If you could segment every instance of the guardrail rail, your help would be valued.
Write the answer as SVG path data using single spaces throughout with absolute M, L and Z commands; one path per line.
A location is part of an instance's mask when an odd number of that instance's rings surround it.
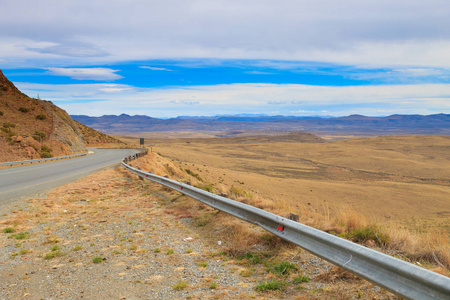
M 49 158 L 38 159 L 21 161 L 7 162 L 0 163 L 0 167 L 4 166 L 21 165 L 28 163 L 37 163 L 49 161 L 53 161 L 63 159 L 73 158 L 75 157 L 84 156 L 88 154 L 86 153 L 83 153 L 79 154 L 75 154 L 66 156 L 62 156 Z
M 216 195 L 183 183 L 179 182 L 134 168 L 127 163 L 146 154 L 149 150 L 126 157 L 121 163 L 124 168 L 143 178 L 156 182 L 180 192 L 216 209 L 223 211 L 250 223 L 258 225 L 271 233 L 297 245 L 317 256 L 323 258 L 331 263 L 362 277 L 396 294 L 409 299 L 450 299 L 450 278 L 444 276 L 382 253 L 316 229 L 249 205 Z

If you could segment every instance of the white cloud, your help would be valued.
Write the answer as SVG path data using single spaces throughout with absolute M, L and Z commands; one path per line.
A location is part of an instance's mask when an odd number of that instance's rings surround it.
M 140 66 L 140 68 L 153 70 L 154 71 L 172 71 L 172 70 L 165 68 L 156 67 L 144 66 Z
M 315 86 L 292 84 L 227 84 L 207 86 L 178 87 L 162 89 L 138 89 L 125 85 L 97 84 L 52 85 L 17 83 L 18 88 L 33 97 L 39 92 L 41 98 L 54 101 L 72 114 L 82 114 L 95 115 L 128 113 L 129 114 L 144 114 L 156 117 L 174 117 L 180 115 L 205 115 L 246 113 L 287 114 L 310 115 L 348 115 L 354 113 L 370 115 L 407 114 L 414 114 L 450 113 L 450 84 L 390 85 L 333 87 L 329 86 Z M 94 102 L 86 105 L 84 101 L 102 100 L 102 102 Z
M 328 0 L 315 1 L 301 0 L 274 1 L 270 0 L 233 0 L 223 1 L 199 0 L 195 1 L 175 0 L 160 1 L 154 0 L 110 1 L 67 0 L 56 2 L 52 0 L 23 0 L 19 1 L 3 1 L 0 15 L 0 45 L 0 57 L 6 58 L 8 67 L 53 64 L 64 66 L 158 59 L 214 58 L 219 59 L 257 59 L 314 61 L 367 66 L 445 66 L 450 67 L 450 7 L 447 0 L 396 0 L 348 0 L 344 1 Z
M 120 71 L 107 68 L 48 68 L 49 73 L 53 75 L 60 76 L 65 76 L 70 77 L 77 80 L 85 80 L 106 81 L 113 81 L 124 77 L 114 73 Z

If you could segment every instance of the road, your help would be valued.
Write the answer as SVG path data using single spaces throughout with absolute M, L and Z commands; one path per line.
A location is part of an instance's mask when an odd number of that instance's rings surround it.
M 95 153 L 87 156 L 46 163 L 9 168 L 0 170 L 0 206 L 10 204 L 15 200 L 33 196 L 40 192 L 44 192 L 61 185 L 70 182 L 94 172 L 108 167 L 112 167 L 119 164 L 122 159 L 137 152 L 136 150 L 124 149 L 89 149 Z

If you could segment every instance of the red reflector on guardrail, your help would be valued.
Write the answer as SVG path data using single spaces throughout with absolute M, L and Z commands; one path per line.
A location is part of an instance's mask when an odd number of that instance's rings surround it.
M 282 226 L 278 226 L 277 229 L 279 231 L 284 231 L 284 227 Z

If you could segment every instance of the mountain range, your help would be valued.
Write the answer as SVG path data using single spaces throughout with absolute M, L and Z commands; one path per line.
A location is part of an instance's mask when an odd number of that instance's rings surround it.
M 146 132 L 177 131 L 227 131 L 244 130 L 297 131 L 341 133 L 382 135 L 397 134 L 450 134 L 450 114 L 416 115 L 394 115 L 383 117 L 369 117 L 361 115 L 352 115 L 344 117 L 329 118 L 317 117 L 276 116 L 256 115 L 239 115 L 204 117 L 199 116 L 193 117 L 185 116 L 168 119 L 160 119 L 142 115 L 133 115 L 122 114 L 118 115 L 106 115 L 99 117 L 92 117 L 84 115 L 71 115 L 73 119 L 96 130 L 110 134 Z

